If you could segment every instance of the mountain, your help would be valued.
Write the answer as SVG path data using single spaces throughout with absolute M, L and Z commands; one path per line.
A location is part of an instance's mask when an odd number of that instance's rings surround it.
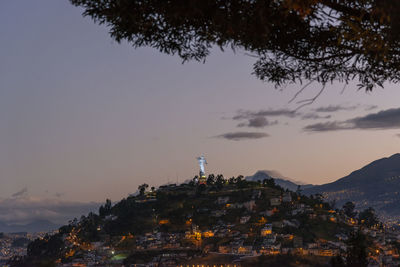
M 387 215 L 393 217 L 400 216 L 400 205 L 398 205 L 400 198 L 400 154 L 395 154 L 390 157 L 377 160 L 354 172 L 334 182 L 308 188 L 303 191 L 304 194 L 312 194 L 321 193 L 329 200 L 336 200 L 337 206 L 339 207 L 348 201 L 353 201 L 358 209 L 363 209 L 371 206 L 382 215 Z
M 258 170 L 254 175 L 245 177 L 246 180 L 251 181 L 262 181 L 265 179 L 274 179 L 276 184 L 284 188 L 284 189 L 288 189 L 292 191 L 296 191 L 298 187 L 298 185 L 300 185 L 302 190 L 308 188 L 312 187 L 314 185 L 308 184 L 304 184 L 301 182 L 295 181 L 291 179 L 280 174 L 279 172 L 271 170 Z
M 26 224 L 22 225 L 16 224 L 9 224 L 0 221 L 0 232 L 8 233 L 23 232 L 33 233 L 36 232 L 46 232 L 54 230 L 59 228 L 61 226 L 56 224 L 55 224 L 47 220 L 36 220 Z

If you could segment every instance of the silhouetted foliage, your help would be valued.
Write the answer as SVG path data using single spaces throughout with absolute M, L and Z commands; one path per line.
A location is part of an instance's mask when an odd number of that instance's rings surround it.
M 360 231 L 356 231 L 358 232 L 352 232 L 350 237 L 347 241 L 346 243 L 348 247 L 347 251 L 346 262 L 347 266 L 356 267 L 363 267 L 368 265 L 367 255 L 366 248 L 367 250 L 367 245 L 366 236 Z
M 145 183 L 143 184 L 138 186 L 139 194 L 141 196 L 143 196 L 146 190 L 149 186 L 149 185 Z
M 192 187 L 193 187 L 197 184 L 198 178 L 197 174 L 193 179 L 189 181 L 188 185 Z
M 355 218 L 357 214 L 357 212 L 355 210 L 355 205 L 354 203 L 349 201 L 350 202 L 346 202 L 343 206 L 342 209 L 345 215 L 351 218 Z
M 379 220 L 377 216 L 376 215 L 375 211 L 371 206 L 363 211 L 362 210 L 359 214 L 359 223 L 368 227 L 371 227 L 377 225 L 379 222 Z
M 106 202 L 104 206 L 100 206 L 99 211 L 99 215 L 100 217 L 104 217 L 110 214 L 111 212 L 111 208 L 112 204 L 110 199 L 106 199 Z
M 342 257 L 338 255 L 339 256 L 335 256 L 331 258 L 329 262 L 330 264 L 330 266 L 335 267 L 342 267 L 346 266 L 344 261 Z
M 206 185 L 204 184 L 199 184 L 196 189 L 196 194 L 199 195 L 203 193 L 203 191 L 204 193 L 206 189 Z
M 301 186 L 302 185 L 298 185 L 296 190 L 296 194 L 300 196 L 302 191 Z
M 400 2 L 396 0 L 365 0 L 347 1 L 325 0 L 230 0 L 226 1 L 210 0 L 172 1 L 146 0 L 124 0 L 120 1 L 98 0 L 70 0 L 71 4 L 84 8 L 84 16 L 90 16 L 97 24 L 104 24 L 109 27 L 111 37 L 118 42 L 126 40 L 135 47 L 149 46 L 168 54 L 178 54 L 184 61 L 193 60 L 203 61 L 209 54 L 212 47 L 217 46 L 223 49 L 228 48 L 245 50 L 257 59 L 254 65 L 254 74 L 262 80 L 273 82 L 278 86 L 292 82 L 314 81 L 324 84 L 333 81 L 339 81 L 347 83 L 351 80 L 358 79 L 360 88 L 372 90 L 375 85 L 382 86 L 385 81 L 399 82 L 400 77 Z
M 215 182 L 215 178 L 214 174 L 210 174 L 207 179 L 206 181 L 207 185 L 213 185 Z
M 42 239 L 37 239 L 28 244 L 27 251 L 27 256 L 32 258 L 39 257 L 43 257 L 51 259 L 56 259 L 61 257 L 62 255 L 62 250 L 64 246 L 64 243 L 62 239 L 60 234 L 56 234 L 51 236 L 47 235 Z
M 224 175 L 219 174 L 221 175 L 217 175 L 216 178 L 216 182 L 215 180 L 216 187 L 218 191 L 222 190 L 223 186 L 226 182 L 226 181 L 223 176 Z
M 270 187 L 274 187 L 276 186 L 275 181 L 273 178 L 268 178 L 270 179 L 264 179 L 263 181 L 263 185 L 266 186 Z
M 242 175 L 239 175 L 236 179 L 236 184 L 238 188 L 243 188 L 247 187 L 248 183 L 247 182 Z

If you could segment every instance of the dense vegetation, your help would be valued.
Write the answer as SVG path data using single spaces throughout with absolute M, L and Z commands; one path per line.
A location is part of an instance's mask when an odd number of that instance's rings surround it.
M 192 0 L 179 1 L 135 0 L 111 1 L 107 0 L 70 0 L 71 4 L 84 8 L 84 16 L 89 16 L 96 22 L 108 26 L 111 35 L 117 42 L 126 41 L 136 47 L 149 46 L 168 54 L 177 54 L 184 60 L 205 60 L 213 47 L 218 46 L 222 49 L 244 50 L 256 58 L 254 73 L 259 78 L 280 85 L 292 82 L 315 81 L 324 85 L 332 81 L 348 82 L 354 79 L 359 80 L 359 87 L 370 91 L 375 85 L 382 86 L 385 81 L 399 82 L 400 74 L 400 30 L 400 3 L 396 0 L 359 0 L 355 1 L 333 0 Z

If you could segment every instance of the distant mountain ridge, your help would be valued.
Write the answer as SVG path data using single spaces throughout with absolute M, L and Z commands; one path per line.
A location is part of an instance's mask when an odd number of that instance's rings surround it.
M 338 207 L 348 201 L 356 202 L 356 208 L 363 209 L 370 206 L 382 214 L 392 216 L 400 216 L 400 153 L 374 161 L 360 169 L 355 171 L 344 177 L 334 182 L 304 189 L 303 193 L 308 195 L 312 194 L 321 193 L 329 200 L 336 200 Z
M 6 233 L 25 232 L 31 233 L 38 232 L 47 232 L 49 231 L 58 229 L 61 225 L 55 224 L 47 220 L 36 220 L 26 224 L 22 225 L 16 224 L 9 224 L 0 221 L 0 232 Z
M 285 189 L 288 189 L 295 192 L 300 184 L 302 190 L 306 188 L 309 188 L 314 186 L 311 184 L 304 184 L 300 182 L 296 181 L 293 180 L 280 174 L 279 172 L 271 170 L 258 170 L 254 175 L 245 177 L 246 180 L 253 181 L 262 181 L 265 179 L 269 179 L 273 178 L 274 179 L 276 184 L 277 184 Z

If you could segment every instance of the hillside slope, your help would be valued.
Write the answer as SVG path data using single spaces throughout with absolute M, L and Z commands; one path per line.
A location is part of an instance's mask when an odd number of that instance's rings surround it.
M 262 183 L 243 180 L 241 176 L 232 180 L 226 180 L 220 175 L 213 182 L 207 185 L 194 183 L 162 186 L 156 190 L 129 197 L 113 205 L 108 201 L 99 210 L 99 214 L 91 213 L 60 228 L 58 233 L 30 243 L 25 261 L 39 263 L 60 261 L 63 263 L 96 261 L 109 264 L 146 264 L 155 260 L 162 266 L 175 266 L 179 264 L 192 264 L 186 260 L 194 259 L 198 262 L 202 257 L 220 252 L 227 255 L 235 255 L 232 262 L 242 255 L 265 254 L 274 255 L 281 252 L 286 254 L 290 251 L 328 241 L 341 242 L 340 237 L 349 234 L 352 230 L 343 216 L 332 209 L 330 205 L 318 198 L 313 198 L 288 191 L 270 181 Z M 220 262 L 218 257 L 212 264 Z M 330 258 L 323 258 L 326 263 Z M 164 255 L 174 255 L 172 258 Z
M 305 189 L 303 193 L 308 195 L 312 194 L 321 193 L 329 200 L 336 200 L 339 206 L 348 201 L 352 201 L 356 203 L 357 208 L 362 209 L 370 206 L 383 214 L 394 216 L 400 216 L 400 205 L 398 205 L 400 198 L 400 154 L 395 154 L 390 157 L 377 160 L 354 172 L 334 182 Z

